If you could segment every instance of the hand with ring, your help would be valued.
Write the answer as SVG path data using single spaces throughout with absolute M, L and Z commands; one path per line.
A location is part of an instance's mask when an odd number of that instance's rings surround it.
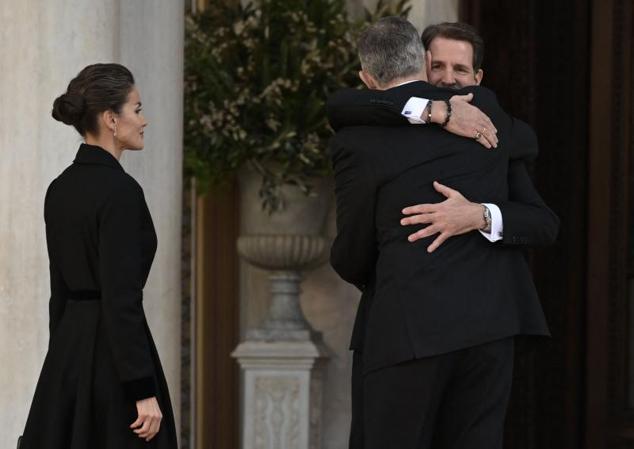
M 474 130 L 478 131 L 477 140 L 478 143 L 488 149 L 496 148 L 498 143 L 497 130 L 491 121 L 489 117 L 476 107 L 469 103 L 473 100 L 473 93 L 461 96 L 457 95 L 451 97 L 450 102 L 452 111 L 450 119 L 444 129 L 457 135 L 469 138 L 474 138 Z M 440 111 L 432 114 L 438 114 L 439 119 L 438 124 L 442 122 L 446 116 L 446 112 Z M 436 105 L 440 110 L 444 106 L 444 102 L 438 102 L 434 101 L 432 105 L 432 110 Z

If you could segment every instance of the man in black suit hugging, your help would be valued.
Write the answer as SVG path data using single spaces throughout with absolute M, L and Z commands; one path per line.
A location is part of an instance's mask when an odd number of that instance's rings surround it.
M 341 278 L 358 286 L 363 293 L 353 331 L 353 416 L 350 447 L 357 449 L 493 449 L 502 447 L 503 424 L 511 385 L 515 334 L 548 335 L 548 330 L 522 249 L 527 245 L 550 244 L 556 237 L 559 221 L 539 197 L 526 173 L 525 161 L 537 155 L 536 137 L 527 125 L 504 114 L 491 91 L 474 85 L 455 92 L 455 85 L 439 88 L 426 83 L 422 44 L 414 27 L 404 19 L 393 17 L 380 20 L 365 31 L 358 42 L 362 78 L 371 91 L 344 90 L 330 100 L 329 117 L 337 133 L 331 144 L 337 199 L 337 235 L 331 251 L 331 263 Z M 446 132 L 452 120 L 452 96 L 473 94 L 473 105 L 486 113 L 497 136 L 491 139 L 491 129 L 476 128 L 469 139 Z M 409 126 L 394 110 L 413 121 L 438 122 L 443 125 Z M 482 150 L 483 141 L 497 143 L 496 150 Z M 409 225 L 428 225 L 412 235 Z M 404 212 L 414 214 L 403 219 L 404 207 L 419 204 Z M 499 223 L 492 226 L 493 210 Z

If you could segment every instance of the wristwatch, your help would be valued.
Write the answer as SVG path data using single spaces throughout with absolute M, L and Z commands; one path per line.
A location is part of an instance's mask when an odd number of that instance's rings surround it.
M 490 209 L 485 205 L 483 203 L 483 217 L 485 224 L 483 228 L 480 230 L 486 233 L 490 233 L 491 232 L 492 222 L 492 217 Z

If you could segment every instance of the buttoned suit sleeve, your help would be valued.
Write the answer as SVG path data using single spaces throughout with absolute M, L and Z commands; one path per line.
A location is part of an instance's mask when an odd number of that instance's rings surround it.
M 376 233 L 374 212 L 375 208 L 375 188 L 374 184 L 375 174 L 370 162 L 361 151 L 352 150 L 335 136 L 331 142 L 331 154 L 335 180 L 336 210 L 336 220 L 337 234 L 331 249 L 330 263 L 341 278 L 363 290 L 373 276 L 377 257 Z
M 552 244 L 557 238 L 559 227 L 559 219 L 545 203 L 535 188 L 530 178 L 525 162 L 521 160 L 511 160 L 509 164 L 509 201 L 498 202 L 498 206 L 501 210 L 504 221 L 503 243 L 513 245 L 536 246 Z
M 527 164 L 532 162 L 538 156 L 538 144 L 536 135 L 529 125 L 517 119 L 513 119 L 508 177 L 509 196 L 507 201 L 502 201 L 497 204 L 501 211 L 504 221 L 503 243 L 511 245 L 536 246 L 552 244 L 557 237 L 559 226 L 559 218 L 546 204 L 535 187 L 528 173 Z
M 142 231 L 144 223 L 145 200 L 140 186 L 130 178 L 125 177 L 111 192 L 101 210 L 99 222 L 99 272 L 101 284 L 102 306 L 102 315 L 115 365 L 124 389 L 130 399 L 137 400 L 155 396 L 156 390 L 153 365 L 146 327 L 147 326 L 142 304 L 144 283 L 142 243 Z

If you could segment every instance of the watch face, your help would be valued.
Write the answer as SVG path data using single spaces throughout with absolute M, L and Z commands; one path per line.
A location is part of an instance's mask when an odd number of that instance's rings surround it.
M 483 229 L 486 233 L 491 231 L 492 222 L 492 218 L 490 209 L 485 205 L 483 205 L 484 209 L 483 216 L 485 223 L 485 225 Z

